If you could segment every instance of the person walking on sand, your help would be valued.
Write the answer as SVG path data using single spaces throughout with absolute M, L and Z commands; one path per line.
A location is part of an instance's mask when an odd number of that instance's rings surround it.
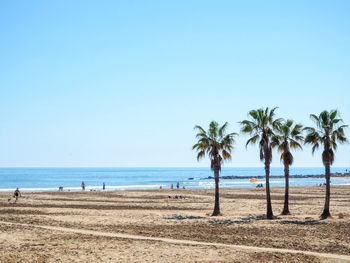
M 105 190 L 105 183 L 103 181 L 103 190 Z
M 81 184 L 82 190 L 83 191 L 85 191 L 85 184 L 83 180 Z
M 13 198 L 14 197 L 15 198 L 15 202 L 13 203 L 16 203 L 17 202 L 19 197 L 21 197 L 21 191 L 20 193 L 18 186 L 14 192 Z
M 178 181 L 177 183 L 177 189 L 181 188 L 180 187 L 180 185 Z

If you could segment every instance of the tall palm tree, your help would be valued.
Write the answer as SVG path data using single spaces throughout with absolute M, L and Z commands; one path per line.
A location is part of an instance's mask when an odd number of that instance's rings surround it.
M 339 116 L 338 110 L 332 110 L 330 111 L 324 111 L 319 114 L 319 116 L 312 114 L 310 116 L 316 127 L 306 127 L 307 134 L 305 138 L 305 143 L 312 145 L 312 154 L 321 146 L 323 146 L 322 158 L 323 164 L 325 168 L 326 188 L 326 193 L 324 209 L 321 215 L 321 219 L 327 219 L 330 215 L 330 179 L 331 173 L 330 168 L 334 161 L 335 155 L 334 151 L 337 149 L 337 143 L 344 144 L 347 140 L 344 130 L 348 126 L 343 124 L 343 120 Z
M 284 207 L 281 215 L 286 215 L 290 214 L 289 207 L 289 167 L 293 164 L 294 158 L 291 152 L 291 149 L 302 149 L 300 142 L 303 142 L 304 139 L 302 135 L 302 130 L 303 128 L 301 124 L 294 124 L 293 120 L 289 120 L 282 122 L 280 126 L 276 130 L 276 132 L 272 139 L 271 145 L 274 149 L 276 147 L 281 154 L 280 158 L 284 165 L 285 187 Z
M 226 131 L 228 124 L 227 122 L 220 127 L 218 123 L 213 120 L 209 125 L 208 131 L 206 131 L 199 125 L 195 126 L 195 130 L 197 130 L 197 134 L 196 137 L 199 141 L 194 145 L 193 145 L 192 149 L 197 151 L 197 159 L 198 161 L 203 158 L 207 155 L 210 159 L 211 163 L 211 168 L 214 173 L 215 187 L 215 203 L 213 212 L 212 216 L 220 215 L 219 187 L 219 174 L 221 170 L 221 166 L 223 161 L 231 159 L 231 152 L 233 148 L 234 138 L 237 134 L 235 133 L 231 133 L 227 134 Z
M 266 192 L 267 208 L 267 219 L 273 219 L 273 214 L 271 200 L 269 179 L 270 171 L 270 166 L 272 159 L 272 152 L 271 139 L 274 135 L 274 131 L 280 125 L 281 119 L 275 119 L 275 110 L 278 108 L 269 109 L 268 107 L 264 109 L 253 110 L 249 112 L 249 119 L 241 121 L 240 124 L 242 125 L 241 132 L 253 136 L 246 142 L 246 147 L 250 144 L 254 144 L 259 143 L 260 153 L 260 160 L 264 161 L 265 167 Z

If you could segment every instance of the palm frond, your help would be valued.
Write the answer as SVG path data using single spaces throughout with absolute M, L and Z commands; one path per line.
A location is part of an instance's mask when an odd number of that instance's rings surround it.
M 226 131 L 227 128 L 229 124 L 227 123 L 229 122 L 225 122 L 219 129 L 218 131 L 218 135 L 221 137 L 223 137 L 225 135 Z
M 312 154 L 314 154 L 314 153 L 319 147 L 319 143 L 315 143 L 312 147 Z
M 310 118 L 314 123 L 314 125 L 315 123 L 317 127 L 320 127 L 320 121 L 318 116 L 314 114 L 310 114 Z
M 205 152 L 206 151 L 202 150 L 198 152 L 197 157 L 197 161 L 198 161 L 204 158 L 205 156 Z
M 298 149 L 302 150 L 302 148 L 301 144 L 297 141 L 293 139 L 290 139 L 290 148 L 293 149 Z
M 218 135 L 218 128 L 219 124 L 215 121 L 212 121 L 211 123 L 210 121 L 209 128 L 208 132 L 210 137 L 212 138 L 216 138 Z
M 253 144 L 256 144 L 257 140 L 259 140 L 260 137 L 257 133 L 257 135 L 255 135 L 247 140 L 246 144 L 246 148 L 249 144 L 255 145 Z

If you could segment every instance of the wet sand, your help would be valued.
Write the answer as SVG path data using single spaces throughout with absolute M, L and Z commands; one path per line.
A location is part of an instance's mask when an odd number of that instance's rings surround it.
M 350 185 L 341 187 L 332 187 L 331 210 L 333 218 L 326 220 L 318 220 L 324 204 L 324 187 L 291 188 L 290 207 L 292 215 L 281 216 L 284 188 L 272 188 L 273 207 L 276 219 L 267 221 L 264 217 L 265 207 L 265 189 L 221 189 L 221 204 L 222 216 L 211 217 L 214 199 L 212 190 L 166 190 L 144 191 L 80 192 L 24 193 L 17 204 L 8 203 L 9 193 L 0 193 L 0 262 L 350 262 Z M 186 199 L 174 199 L 176 195 L 180 195 Z

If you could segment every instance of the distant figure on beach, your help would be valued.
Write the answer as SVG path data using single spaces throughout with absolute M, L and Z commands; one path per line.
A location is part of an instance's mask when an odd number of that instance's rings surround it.
M 184 196 L 178 195 L 180 196 L 176 195 L 174 196 L 168 196 L 168 199 L 186 199 L 186 197 Z
M 14 192 L 15 203 L 16 201 L 17 203 L 18 198 L 21 197 L 21 191 L 20 193 L 18 186 Z
M 103 181 L 103 190 L 105 190 L 105 183 Z
M 162 190 L 162 186 L 161 185 L 159 189 Z
M 21 191 L 20 193 L 18 186 L 14 192 L 13 196 L 15 199 L 14 203 L 16 203 L 17 202 L 19 197 L 21 197 Z M 11 198 L 9 198 L 8 201 L 9 203 L 11 200 Z
M 177 183 L 177 189 L 181 188 L 180 187 L 180 185 L 178 181 Z
M 259 184 L 255 187 L 258 188 L 263 188 L 263 184 L 261 184 L 263 183 Z
M 173 189 L 173 184 L 171 184 L 171 189 Z
M 60 186 L 59 188 L 59 192 L 63 192 L 63 186 Z
M 85 185 L 84 181 L 82 181 L 81 186 L 83 191 L 85 191 Z

